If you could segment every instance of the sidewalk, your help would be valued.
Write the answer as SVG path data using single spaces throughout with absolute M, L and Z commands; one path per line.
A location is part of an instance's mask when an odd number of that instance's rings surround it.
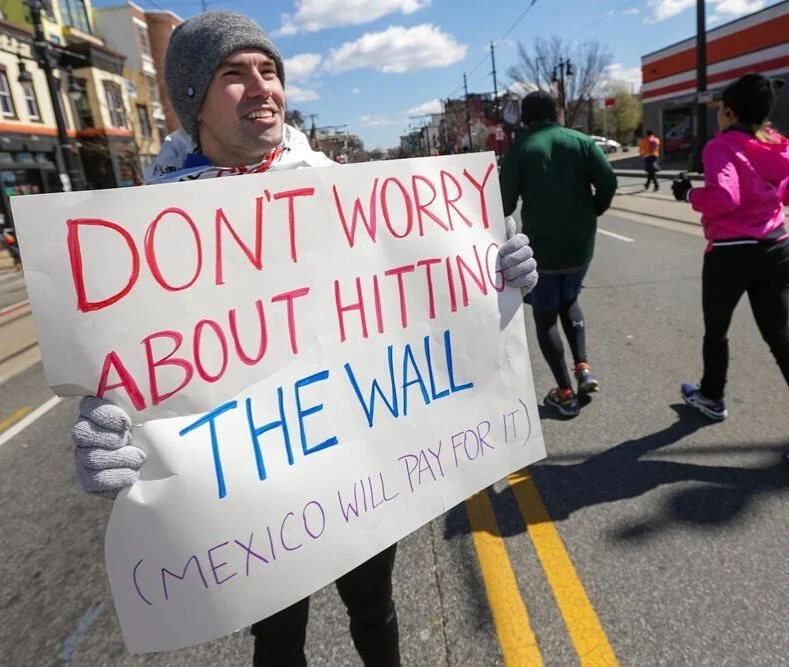
M 635 154 L 622 153 L 609 156 L 609 159 L 617 176 L 644 177 L 643 159 L 635 151 Z M 685 172 L 692 181 L 703 181 L 703 174 L 689 171 L 683 161 L 671 161 L 664 158 L 661 162 L 663 168 L 658 174 L 658 178 L 665 179 L 673 179 L 676 175 Z
M 699 226 L 701 225 L 700 214 L 694 211 L 688 203 L 676 201 L 664 195 L 645 192 L 641 189 L 634 191 L 632 187 L 625 186 L 620 188 L 612 203 L 611 210 L 629 212 Z

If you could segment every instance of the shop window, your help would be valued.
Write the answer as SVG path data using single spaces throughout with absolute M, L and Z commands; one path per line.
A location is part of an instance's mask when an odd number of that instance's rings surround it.
M 66 24 L 83 32 L 83 33 L 92 34 L 90 23 L 84 0 L 60 0 L 61 14 L 63 19 Z
M 146 105 L 138 104 L 137 107 L 137 111 L 140 127 L 140 132 L 143 139 L 148 140 L 152 139 L 152 130 L 149 117 L 148 110 Z
M 123 128 L 127 127 L 127 122 L 122 92 L 121 86 L 115 82 L 109 81 L 104 81 L 103 84 L 106 101 L 110 115 L 111 125 L 118 128 Z
M 16 118 L 17 116 L 6 72 L 5 70 L 0 70 L 0 111 L 3 117 L 12 118 Z
M 40 111 L 34 86 L 32 82 L 23 82 L 22 85 L 26 107 L 30 119 L 36 121 L 40 121 L 41 119 Z

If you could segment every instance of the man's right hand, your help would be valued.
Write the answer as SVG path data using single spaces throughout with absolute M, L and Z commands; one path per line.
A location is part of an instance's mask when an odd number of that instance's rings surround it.
M 147 457 L 145 452 L 131 443 L 131 419 L 122 409 L 107 401 L 93 396 L 82 398 L 79 408 L 79 416 L 72 429 L 72 440 L 74 444 L 74 460 L 77 479 L 81 487 L 86 493 L 113 498 L 124 488 L 132 485 L 139 479 L 139 469 Z

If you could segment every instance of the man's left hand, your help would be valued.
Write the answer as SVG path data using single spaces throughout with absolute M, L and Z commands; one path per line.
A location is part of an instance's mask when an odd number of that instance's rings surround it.
M 525 294 L 529 293 L 537 283 L 538 279 L 537 264 L 530 246 L 528 237 L 522 233 L 516 233 L 516 224 L 512 217 L 508 216 L 505 220 L 507 239 L 499 248 L 500 263 L 505 281 L 510 286 L 523 289 Z

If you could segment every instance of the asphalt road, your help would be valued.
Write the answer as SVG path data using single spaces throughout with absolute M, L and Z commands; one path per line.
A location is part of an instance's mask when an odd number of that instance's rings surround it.
M 694 226 L 655 221 L 650 225 L 610 215 L 601 221 L 596 257 L 582 294 L 592 363 L 603 389 L 574 421 L 559 420 L 548 410 L 541 411 L 549 458 L 528 470 L 549 516 L 521 510 L 517 501 L 532 482 L 499 482 L 486 494 L 496 513 L 492 529 L 468 518 L 472 505 L 460 505 L 401 542 L 395 575 L 404 665 L 502 665 L 509 615 L 495 616 L 503 593 L 482 576 L 486 566 L 495 574 L 511 566 L 518 603 L 528 617 L 538 655 L 545 665 L 612 664 L 595 658 L 606 645 L 623 665 L 788 665 L 787 600 L 789 596 L 789 466 L 781 463 L 779 453 L 789 446 L 789 414 L 786 387 L 743 302 L 736 313 L 731 334 L 730 420 L 711 425 L 679 403 L 679 384 L 700 376 L 701 319 L 699 275 L 704 244 Z M 152 656 L 129 656 L 125 650 L 106 582 L 102 560 L 103 532 L 112 504 L 80 494 L 73 478 L 69 431 L 75 412 L 74 400 L 63 400 L 13 438 L 0 441 L 0 664 L 12 666 L 80 665 L 250 665 L 251 643 L 246 632 L 187 650 Z M 357 665 L 342 606 L 332 586 L 313 596 L 307 651 L 312 665 Z M 8 429 L 17 416 L 50 400 L 41 366 L 36 364 L 0 387 L 0 431 Z M 552 387 L 547 367 L 539 355 L 529 315 L 528 331 L 538 397 Z M 479 545 L 499 532 L 505 548 L 496 561 Z M 585 596 L 567 598 L 573 587 Z

